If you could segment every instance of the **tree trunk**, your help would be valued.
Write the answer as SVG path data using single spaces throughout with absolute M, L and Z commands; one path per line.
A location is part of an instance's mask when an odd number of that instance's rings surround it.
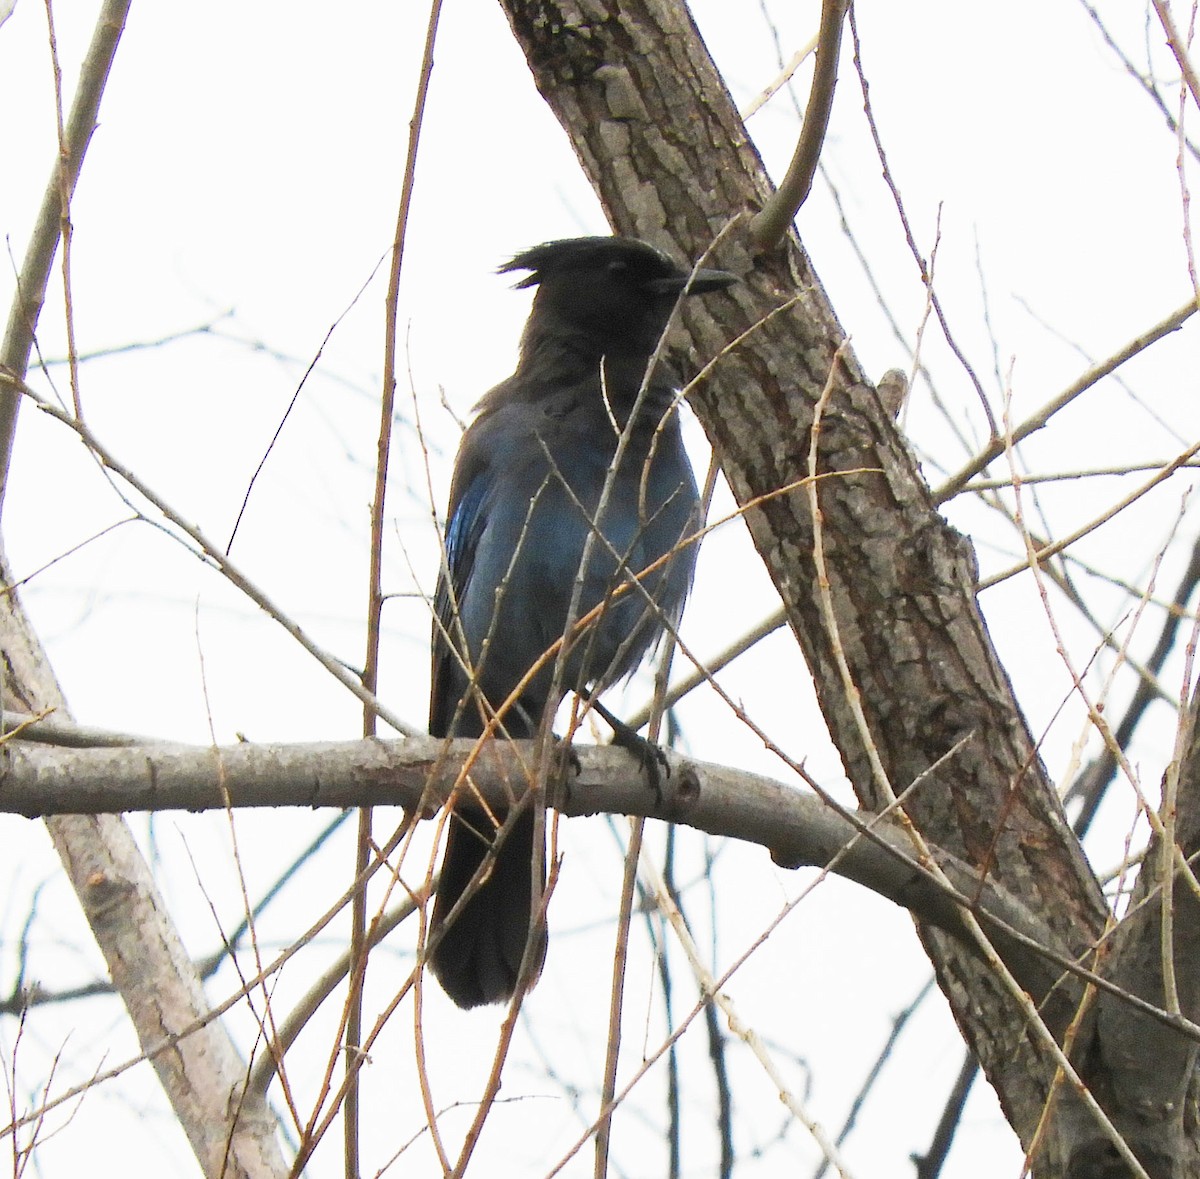
M 1068 952 L 1083 959 L 1105 929 L 1106 905 L 1046 773 L 976 605 L 974 552 L 935 510 L 926 484 L 876 392 L 863 375 L 804 252 L 794 237 L 771 254 L 752 258 L 743 219 L 718 244 L 711 261 L 744 277 L 728 298 L 686 308 L 696 357 L 706 361 L 757 324 L 689 398 L 742 505 L 754 542 L 776 585 L 815 681 L 821 708 L 862 806 L 875 811 L 900 792 L 964 738 L 965 746 L 905 801 L 905 810 L 924 837 L 988 873 L 1032 908 Z M 757 211 L 771 184 L 685 6 L 665 0 L 502 0 L 539 88 L 565 129 L 615 228 L 695 259 L 735 214 Z M 1058 1115 L 1041 1131 L 1038 1174 L 1062 1176 L 1089 1140 L 1107 1142 L 1094 1120 L 1054 1083 L 1055 1060 L 1030 1032 L 1022 1009 L 993 973 L 958 941 L 931 928 L 917 928 L 963 1034 L 979 1059 L 1023 1145 L 1030 1147 L 1053 1087 Z M 819 521 L 804 486 L 817 406 L 828 383 L 818 434 Z M 1042 1010 L 1050 1029 L 1061 1039 L 1080 991 L 1065 987 Z M 837 638 L 827 624 L 814 548 L 819 527 Z M 1194 1045 L 1176 1053 L 1175 1094 L 1188 1087 Z M 1129 1012 L 1118 1000 L 1104 1001 L 1118 1024 Z M 855 692 L 846 688 L 837 653 L 840 646 Z M 869 742 L 855 713 L 860 703 Z M 1084 1077 L 1102 1091 L 1100 1075 Z
M 206 1177 L 263 1179 L 288 1173 L 276 1139 L 274 1119 L 262 1100 L 242 1100 L 242 1088 L 248 1070 L 219 1019 L 203 1023 L 210 1009 L 200 981 L 166 909 L 150 871 L 124 819 L 116 815 L 58 815 L 44 820 L 144 1050 L 151 1060 Z M 32 714 L 51 707 L 66 720 L 65 702 L 41 646 L 32 631 L 14 590 L 0 594 L 0 652 L 3 662 L 0 690 L 7 707 Z M 0 585 L 11 586 L 6 564 L 0 556 Z

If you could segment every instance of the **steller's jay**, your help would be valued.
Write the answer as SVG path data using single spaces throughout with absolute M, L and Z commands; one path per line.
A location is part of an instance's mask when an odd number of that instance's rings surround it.
M 570 630 L 558 658 L 548 658 L 498 720 L 496 731 L 510 738 L 531 738 L 569 690 L 593 696 L 634 669 L 665 628 L 678 621 L 693 573 L 695 544 L 681 545 L 698 526 L 698 494 L 675 413 L 675 383 L 662 362 L 647 370 L 678 298 L 722 288 L 737 280 L 721 270 L 686 271 L 645 242 L 622 238 L 589 237 L 549 242 L 517 255 L 500 272 L 530 271 L 517 287 L 538 286 L 515 373 L 484 396 L 458 451 L 448 507 L 445 566 L 435 595 L 429 732 L 435 736 L 477 736 L 569 625 L 603 603 L 591 625 Z M 514 990 L 542 888 L 534 888 L 534 812 L 528 803 L 499 842 L 496 827 L 508 817 L 459 799 L 454 805 L 430 929 L 432 971 L 452 1001 L 464 1008 L 507 1000 Z M 544 925 L 530 948 L 535 977 L 545 953 Z M 451 911 L 477 875 L 482 883 L 456 914 Z M 639 573 L 669 554 L 665 561 L 636 582 Z

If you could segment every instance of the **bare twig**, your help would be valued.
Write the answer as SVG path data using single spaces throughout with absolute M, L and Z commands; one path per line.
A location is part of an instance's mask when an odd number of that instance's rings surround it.
M 811 189 L 828 125 L 835 90 L 843 24 L 849 0 L 823 0 L 816 60 L 809 98 L 797 147 L 782 182 L 763 208 L 751 221 L 749 229 L 752 241 L 759 250 L 769 250 L 778 245 Z
M 377 692 L 381 622 L 384 599 L 382 588 L 382 559 L 386 496 L 395 402 L 399 286 L 424 112 L 434 60 L 434 51 L 442 0 L 433 0 L 430 9 L 413 113 L 410 120 L 404 173 L 392 253 L 385 307 L 384 359 L 373 499 L 370 518 L 370 547 L 366 620 L 367 641 L 362 684 L 373 695 Z M 350 988 L 345 1036 L 348 1085 L 344 1113 L 344 1160 L 347 1179 L 359 1179 L 359 1072 L 363 1058 L 359 1045 L 362 1029 L 362 992 L 366 971 L 366 888 L 356 896 L 352 907 Z M 355 876 L 359 878 L 370 860 L 372 843 L 372 809 L 364 806 L 359 813 Z M 369 704 L 363 704 L 363 737 L 375 736 L 377 714 Z
M 1133 504 L 1192 460 L 1200 451 L 1200 442 L 1192 445 L 1164 467 L 1154 476 L 1103 513 L 1059 540 L 1044 545 L 1033 553 L 1027 560 L 981 580 L 977 588 L 981 591 L 997 584 L 1030 568 L 1031 562 L 1039 564 L 1067 548 L 1112 519 Z
M 1099 467 L 1082 467 L 1074 470 L 1051 472 L 1024 472 L 1021 477 L 1022 484 L 1028 485 L 1071 481 L 1103 477 L 1132 475 L 1161 469 L 1169 460 L 1143 462 Z M 1011 488 L 1011 479 L 1007 477 L 973 479 L 960 488 L 960 492 L 969 493 Z M 1200 461 L 1194 460 L 1183 464 L 1183 467 L 1195 469 L 1200 467 Z
M 1018 443 L 1047 424 L 1052 416 L 1133 357 L 1183 325 L 1197 311 L 1197 301 L 1193 298 L 1153 326 L 1135 337 L 1110 357 L 1092 366 L 1074 382 L 1035 413 L 1012 428 L 1012 442 Z M 932 493 L 934 502 L 939 505 L 960 492 L 969 481 L 1003 453 L 1006 445 L 1004 437 L 996 435 L 980 453 Z
M 744 1042 L 765 1072 L 776 1091 L 778 1098 L 792 1116 L 806 1127 L 824 1156 L 837 1170 L 842 1179 L 850 1179 L 851 1172 L 837 1147 L 787 1082 L 758 1033 L 743 1020 L 731 998 L 703 962 L 689 930 L 657 870 L 648 862 L 643 864 L 643 869 L 656 896 L 659 908 L 663 911 L 683 950 L 700 986 L 701 994 L 706 1001 L 719 1007 L 732 1033 Z
M 1200 108 L 1200 80 L 1191 61 L 1186 40 L 1181 34 L 1176 25 L 1166 0 L 1153 0 L 1153 6 L 1161 24 L 1168 44 L 1177 61 L 1187 88 L 1191 95 L 1194 103 Z
M 130 6 L 130 0 L 106 0 L 80 71 L 80 81 L 62 137 L 69 149 L 48 182 L 19 277 L 16 292 L 0 348 L 0 368 L 23 380 L 27 372 L 37 323 L 42 309 L 64 214 L 63 199 L 74 192 L 92 133 L 96 127 L 99 107 Z M 20 401 L 17 389 L 0 387 L 0 507 L 2 511 Z
M 118 460 L 86 425 L 40 395 L 23 381 L 0 370 L 0 390 L 10 389 L 29 397 L 41 410 L 73 430 L 102 463 L 146 500 L 176 528 L 187 536 L 199 551 L 196 555 L 220 571 L 222 575 L 280 625 L 336 679 L 361 701 L 375 710 L 377 715 L 398 732 L 407 735 L 417 731 L 397 716 L 363 686 L 361 680 L 336 659 L 324 651 L 260 589 L 244 575 L 220 547 L 163 500 L 134 472 Z
M 883 1071 L 885 1065 L 891 1056 L 907 1023 L 932 991 L 935 981 L 931 976 L 923 985 L 915 998 L 892 1020 L 892 1026 L 886 1039 L 853 1101 L 842 1126 L 835 1140 L 836 1146 L 841 1147 L 850 1135 L 870 1093 Z M 814 1175 L 814 1179 L 823 1179 L 828 1169 L 828 1159 L 822 1159 Z
M 913 1157 L 917 1179 L 938 1179 L 947 1157 L 957 1128 L 961 1120 L 967 1097 L 980 1068 L 972 1053 L 967 1051 L 954 1085 L 948 1098 L 928 1149 L 922 1155 Z
M 1090 827 L 1105 791 L 1117 769 L 1117 759 L 1106 742 L 1098 758 L 1085 769 L 1068 791 L 1064 802 L 1068 803 L 1077 798 L 1082 800 L 1082 808 L 1073 823 L 1073 828 L 1081 838 Z M 1200 581 L 1200 538 L 1193 546 L 1187 568 L 1178 585 L 1173 600 L 1173 608 L 1168 611 L 1154 648 L 1144 668 L 1150 677 L 1156 677 L 1174 646 L 1185 607 Z M 1137 727 L 1149 706 L 1160 695 L 1146 676 L 1142 676 L 1129 704 L 1113 732 L 1114 745 L 1120 749 L 1127 749 Z
M 989 426 L 990 434 L 994 439 L 997 432 L 995 418 L 979 378 L 951 331 L 944 311 L 934 289 L 929 267 L 920 251 L 897 184 L 893 176 L 874 115 L 870 97 L 870 90 L 861 56 L 861 49 L 854 7 L 850 5 L 849 20 L 854 47 L 854 61 L 863 97 L 864 112 L 886 183 L 891 194 L 903 227 L 907 243 L 928 293 L 929 302 L 937 318 L 947 344 L 972 383 Z
M 326 1000 L 348 977 L 353 967 L 352 952 L 348 949 L 326 968 L 293 1008 L 279 1028 L 277 1038 L 270 1051 L 262 1054 L 254 1065 L 247 1083 L 247 1091 L 265 1097 L 267 1089 L 277 1071 L 277 1063 L 292 1045 L 308 1022 Z M 412 900 L 407 900 L 392 908 L 372 929 L 366 944 L 367 950 L 376 946 L 394 929 L 413 914 L 415 906 Z
M 594 1163 L 593 1172 L 595 1179 L 607 1179 L 612 1116 L 616 1107 L 614 1099 L 616 1088 L 630 928 L 638 867 L 644 831 L 644 819 L 631 817 L 629 842 L 626 851 L 619 912 L 617 922 L 608 1019 L 608 1033 L 600 1100 L 600 1112 L 596 1120 Z
M 35 715 L 6 711 L 0 712 L 0 725 L 6 738 L 19 735 L 22 740 L 54 746 L 77 748 L 115 748 L 150 745 L 164 743 L 158 738 L 87 727 L 60 720 L 53 709 Z
M 231 552 L 254 489 L 310 377 L 314 372 L 335 332 L 371 284 L 381 263 L 381 259 L 347 305 L 330 326 L 316 351 L 308 361 L 287 405 L 277 424 L 272 436 L 248 482 L 225 549 L 226 554 Z
M 1151 78 L 1138 69 L 1130 58 L 1116 41 L 1101 18 L 1096 8 L 1086 0 L 1080 0 L 1083 7 L 1088 13 L 1101 37 L 1120 61 L 1126 71 L 1139 85 L 1163 116 L 1168 128 L 1174 136 L 1179 134 L 1179 125 Z M 1193 157 L 1200 161 L 1200 150 L 1189 138 L 1187 148 Z
M 778 91 L 789 84 L 801 64 L 817 49 L 819 37 L 815 36 L 799 50 L 785 63 L 780 59 L 780 71 L 776 78 L 741 111 L 743 121 L 748 120 L 768 103 Z
M 70 208 L 73 186 L 70 179 L 67 164 L 71 154 L 70 144 L 67 139 L 63 111 L 62 75 L 59 57 L 52 2 L 46 0 L 45 8 L 54 82 L 56 129 L 59 151 L 61 265 L 69 378 L 75 417 L 83 418 L 75 338 L 75 320 L 72 291 L 71 266 L 73 231 Z
M 769 615 L 712 658 L 697 666 L 685 677 L 671 686 L 665 694 L 662 704 L 663 709 L 669 709 L 700 685 L 711 681 L 712 677 L 737 658 L 751 649 L 759 642 L 784 626 L 787 622 L 785 611 L 781 608 Z M 654 706 L 652 702 L 641 707 L 625 719 L 633 729 L 639 729 L 650 720 Z

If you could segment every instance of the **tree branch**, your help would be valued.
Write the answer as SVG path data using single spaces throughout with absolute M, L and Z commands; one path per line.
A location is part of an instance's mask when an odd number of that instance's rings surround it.
M 765 256 L 735 232 L 714 252 L 712 263 L 740 274 L 745 281 L 709 306 L 686 308 L 696 359 L 721 358 L 690 398 L 739 503 L 757 505 L 745 513 L 756 546 L 780 594 L 811 671 L 826 721 L 863 807 L 883 809 L 866 742 L 839 671 L 820 605 L 823 590 L 813 561 L 814 520 L 801 489 L 816 401 L 829 380 L 834 385 L 820 437 L 819 471 L 838 475 L 822 484 L 820 507 L 826 539 L 829 588 L 853 688 L 865 712 L 865 726 L 890 782 L 911 783 L 971 733 L 968 749 L 905 802 L 905 812 L 928 841 L 974 866 L 1036 913 L 1074 953 L 1083 953 L 1103 932 L 1107 910 L 1098 885 L 1067 822 L 975 603 L 973 552 L 935 511 L 928 488 L 877 393 L 866 380 L 808 259 L 794 242 Z M 560 120 L 616 231 L 646 239 L 695 258 L 736 212 L 764 206 L 771 184 L 685 6 L 662 0 L 588 0 L 584 3 L 502 1 L 539 89 Z M 1056 1055 L 1027 1031 L 1028 1007 L 1000 988 L 973 951 L 932 926 L 920 930 L 952 1009 L 1024 1143 L 1032 1144 L 1057 1075 Z M 1062 1163 L 1062 1143 L 1051 1133 L 1043 1138 L 1050 1171 Z M 762 324 L 732 352 L 727 342 Z M 786 313 L 767 318 L 787 300 L 796 300 Z
M 833 103 L 844 20 L 849 0 L 823 0 L 815 67 L 799 141 L 784 178 L 766 205 L 750 222 L 750 236 L 761 250 L 773 249 L 778 245 L 809 193 L 816 173 Z
M 948 888 L 916 859 L 907 831 L 891 817 L 843 811 L 775 779 L 668 755 L 672 771 L 659 796 L 647 788 L 635 761 L 623 750 L 607 746 L 575 746 L 570 779 L 551 787 L 548 801 L 564 815 L 575 817 L 601 813 L 637 815 L 686 825 L 709 834 L 757 843 L 783 867 L 825 866 L 972 945 L 961 914 L 974 911 L 995 936 L 1007 963 L 1029 992 L 1054 1004 L 1064 1002 L 1063 972 L 1094 982 L 1096 977 L 1078 968 L 1056 934 L 1021 901 L 947 851 L 934 848 L 934 858 L 951 881 Z M 8 741 L 0 754 L 0 809 L 32 816 L 54 813 L 296 806 L 342 808 L 384 804 L 432 815 L 469 773 L 472 791 L 493 806 L 508 804 L 523 791 L 531 763 L 528 742 L 491 742 L 482 748 L 472 739 L 417 738 L 281 745 L 240 744 L 216 748 L 170 745 L 135 748 L 53 749 L 32 743 Z M 1187 1025 L 1167 1018 L 1170 1028 Z
M 934 502 L 940 505 L 961 492 L 972 478 L 983 471 L 1011 445 L 1015 445 L 1047 425 L 1053 416 L 1101 380 L 1114 372 L 1129 360 L 1179 328 L 1198 310 L 1197 300 L 1193 298 L 1172 312 L 1161 321 L 1137 335 L 1111 356 L 1092 365 L 1071 384 L 1032 415 L 1011 429 L 1011 435 L 993 438 L 980 452 L 932 493 Z
M 60 153 L 47 184 L 18 280 L 17 290 L 0 347 L 0 367 L 21 379 L 25 377 L 54 259 L 59 244 L 64 216 L 63 197 L 73 195 L 98 115 L 99 107 L 130 5 L 130 0 L 106 0 L 81 68 L 80 79 L 65 129 L 66 153 Z M 0 507 L 2 511 L 16 428 L 20 398 L 13 389 L 0 389 Z
M 131 832 L 118 815 L 60 815 L 47 820 L 47 828 L 144 1049 L 202 1020 L 208 1008 L 202 987 Z M 75 189 L 129 7 L 128 0 L 106 0 L 86 55 L 63 139 L 66 147 L 55 163 L 25 257 L 0 350 L 0 438 L 0 503 L 2 507 L 15 435 L 20 395 L 44 301 L 49 275 L 68 209 L 64 205 Z M 275 1123 L 264 1103 L 241 1094 L 246 1068 L 222 1024 L 213 1022 L 178 1042 L 174 1051 L 157 1053 L 152 1063 L 206 1176 L 275 1176 L 287 1173 L 275 1135 Z M 0 593 L 0 700 L 34 714 L 49 708 L 67 717 L 63 697 L 47 658 L 20 605 L 16 592 Z M 7 564 L 0 553 L 0 585 L 12 585 Z

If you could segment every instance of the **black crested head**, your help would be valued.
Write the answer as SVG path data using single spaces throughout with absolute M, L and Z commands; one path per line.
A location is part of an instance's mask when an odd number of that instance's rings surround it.
M 691 295 L 722 289 L 738 279 L 720 270 L 699 270 L 694 274 L 651 245 L 630 237 L 584 237 L 547 242 L 523 252 L 501 267 L 500 274 L 524 270 L 531 272 L 515 285 L 519 288 L 534 286 L 538 288 L 525 340 L 543 330 L 553 331 L 572 330 L 591 338 L 601 353 L 622 352 L 648 356 L 653 352 L 677 299 L 684 293 Z

